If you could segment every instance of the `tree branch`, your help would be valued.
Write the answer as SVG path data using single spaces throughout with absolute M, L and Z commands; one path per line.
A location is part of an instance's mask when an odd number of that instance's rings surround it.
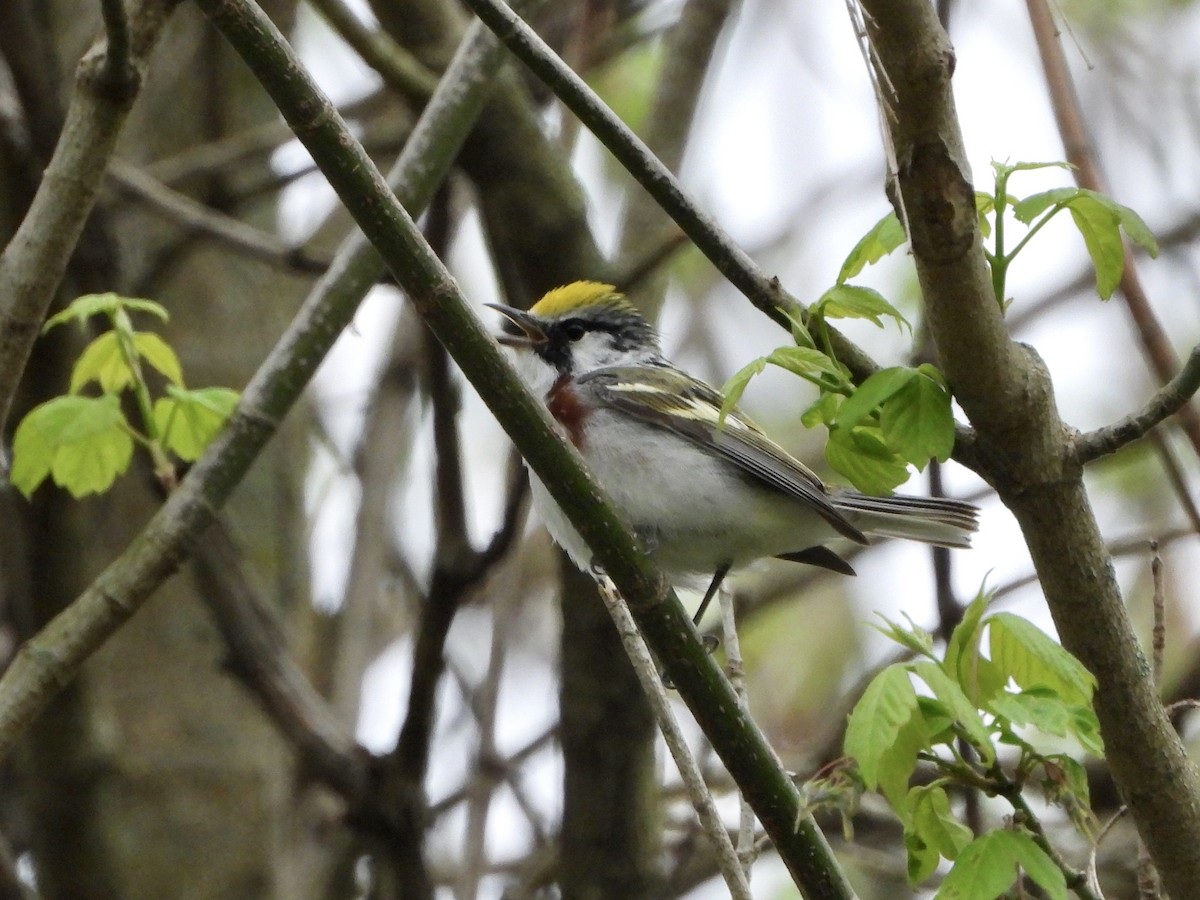
M 1130 443 L 1144 437 L 1150 430 L 1185 406 L 1200 388 L 1200 344 L 1191 351 L 1186 362 L 1174 377 L 1166 384 L 1138 411 L 1112 424 L 1080 436 L 1074 443 L 1073 451 L 1076 462 L 1082 465 L 1119 450 Z
M 332 787 L 354 807 L 368 803 L 368 754 L 334 719 L 329 708 L 287 654 L 278 622 L 246 580 L 240 553 L 221 521 L 215 521 L 199 544 L 195 557 L 195 575 L 203 597 L 229 650 L 232 670 L 244 683 L 300 757 L 302 771 Z
M 892 95 L 887 119 L 898 165 L 898 199 L 906 215 L 928 321 L 954 393 L 976 429 L 975 462 L 1020 523 L 1062 643 L 1098 679 L 1095 702 L 1112 771 L 1171 893 L 1186 897 L 1200 881 L 1200 775 L 1188 758 L 1155 693 L 1083 485 L 1081 468 L 1071 452 L 1069 431 L 1058 415 L 1048 374 L 1036 353 L 1010 340 L 992 289 L 980 237 L 974 198 L 950 87 L 955 55 L 930 6 L 922 0 L 862 0 L 871 43 Z
M 378 73 L 388 87 L 421 104 L 428 100 L 438 84 L 438 77 L 383 31 L 366 26 L 342 0 L 313 0 L 313 6 L 341 38 L 374 70 Z
M 275 235 L 233 217 L 214 210 L 195 200 L 168 187 L 151 176 L 139 167 L 121 159 L 114 159 L 108 173 L 119 188 L 142 202 L 186 231 L 202 234 L 229 247 L 235 252 L 286 270 L 309 274 L 321 274 L 328 268 L 328 262 L 312 258 L 303 247 L 289 245 Z
M 467 4 L 533 73 L 542 79 L 656 201 L 721 273 L 759 309 L 785 328 L 790 328 L 788 315 L 804 315 L 804 307 L 784 290 L 776 278 L 768 277 L 747 254 L 719 226 L 688 197 L 675 176 L 649 150 L 643 142 L 603 104 L 580 77 L 570 69 L 534 31 L 499 0 L 465 0 Z M 879 367 L 856 346 L 831 327 L 831 338 L 839 359 L 859 378 L 864 378 Z
M 705 833 L 711 842 L 718 867 L 732 898 L 750 900 L 751 896 L 746 873 L 742 868 L 738 854 L 722 821 L 711 792 L 705 782 L 698 763 L 671 709 L 662 678 L 629 610 L 623 599 L 610 583 L 600 582 L 600 592 L 638 677 L 641 688 L 648 700 L 659 728 L 678 769 L 690 802 Z
M 650 111 L 646 118 L 646 147 L 672 172 L 679 172 L 704 81 L 712 63 L 716 43 L 735 4 L 734 0 L 689 0 L 664 38 L 663 69 L 658 79 Z M 670 252 L 675 242 L 662 243 L 661 236 L 671 223 L 648 192 L 635 190 L 628 193 L 621 222 L 618 255 L 620 269 L 639 271 L 648 247 L 662 247 Z M 665 297 L 667 278 L 652 274 L 646 279 L 648 284 L 638 286 L 636 296 L 639 306 L 654 321 Z M 628 292 L 632 285 L 617 281 Z

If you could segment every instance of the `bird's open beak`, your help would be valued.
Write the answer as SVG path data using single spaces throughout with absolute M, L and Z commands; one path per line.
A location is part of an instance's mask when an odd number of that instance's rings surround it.
M 503 325 L 503 331 L 496 335 L 496 340 L 504 345 L 520 349 L 529 349 L 546 342 L 547 336 L 534 317 L 525 311 L 515 308 L 497 304 L 484 304 L 501 313 L 506 319 Z

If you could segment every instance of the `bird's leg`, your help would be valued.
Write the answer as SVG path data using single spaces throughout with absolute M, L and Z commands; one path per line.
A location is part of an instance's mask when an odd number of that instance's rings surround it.
M 693 622 L 695 626 L 699 625 L 708 607 L 720 588 L 723 581 L 732 566 L 727 563 L 718 567 L 693 618 Z

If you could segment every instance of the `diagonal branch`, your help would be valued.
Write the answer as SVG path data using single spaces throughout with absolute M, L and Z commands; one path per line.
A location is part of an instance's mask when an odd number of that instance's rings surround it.
M 238 548 L 220 520 L 213 524 L 196 552 L 194 573 L 204 599 L 228 647 L 233 671 L 245 684 L 300 757 L 302 770 L 340 792 L 353 807 L 369 803 L 367 753 L 334 718 L 330 709 L 287 654 L 279 622 L 248 583 Z
M 275 235 L 236 218 L 212 209 L 200 202 L 167 186 L 150 175 L 142 168 L 121 159 L 113 159 L 109 174 L 119 188 L 146 204 L 154 211 L 176 223 L 185 231 L 199 233 L 227 246 L 237 253 L 260 260 L 280 268 L 302 273 L 319 274 L 328 269 L 328 262 L 314 258 L 301 246 L 292 246 Z
M 1200 388 L 1200 346 L 1196 346 L 1184 365 L 1175 376 L 1167 383 L 1138 411 L 1112 424 L 1080 436 L 1076 441 L 1073 449 L 1076 462 L 1084 464 L 1119 450 L 1130 443 L 1144 437 L 1151 429 L 1184 407 Z
M 467 4 L 533 73 L 541 78 L 670 216 L 717 269 L 759 309 L 785 328 L 790 328 L 788 315 L 803 315 L 805 308 L 784 290 L 777 278 L 769 277 L 716 223 L 689 198 L 674 174 L 658 160 L 632 131 L 613 114 L 577 74 L 573 72 L 531 28 L 499 0 L 466 0 Z M 856 376 L 862 379 L 879 368 L 864 352 L 831 327 L 831 337 L 839 360 L 847 365 Z

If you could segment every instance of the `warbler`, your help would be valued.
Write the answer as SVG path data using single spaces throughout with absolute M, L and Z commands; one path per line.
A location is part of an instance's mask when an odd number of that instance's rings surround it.
M 527 311 L 489 303 L 506 318 L 496 340 L 514 350 L 518 371 L 580 453 L 627 523 L 633 528 L 657 566 L 673 581 L 712 575 L 696 618 L 697 622 L 730 569 L 770 556 L 810 564 L 853 575 L 850 565 L 824 544 L 839 537 L 865 545 L 871 536 L 900 537 L 948 547 L 966 547 L 977 526 L 977 508 L 963 501 L 901 496 L 878 497 L 826 486 L 816 474 L 786 452 L 736 407 L 721 420 L 721 393 L 663 358 L 657 331 L 612 285 L 577 281 L 550 291 Z M 589 549 L 537 476 L 530 472 L 532 498 L 552 537 L 585 572 L 592 560 Z

